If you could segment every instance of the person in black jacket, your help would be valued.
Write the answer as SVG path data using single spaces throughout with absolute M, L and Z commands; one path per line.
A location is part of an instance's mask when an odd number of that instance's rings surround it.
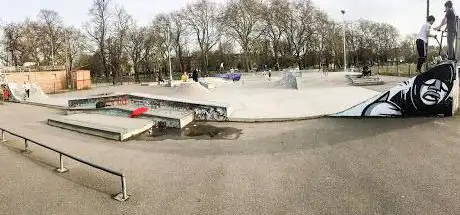
M 193 71 L 192 78 L 195 82 L 198 82 L 198 75 L 199 77 L 198 70 L 196 69 Z
M 447 1 L 445 4 L 445 12 L 446 14 L 443 20 L 439 26 L 433 29 L 440 31 L 442 26 L 447 25 L 447 37 L 448 55 L 448 59 L 451 60 L 456 60 L 454 44 L 457 33 L 457 28 L 456 15 L 454 10 L 453 7 L 452 1 Z

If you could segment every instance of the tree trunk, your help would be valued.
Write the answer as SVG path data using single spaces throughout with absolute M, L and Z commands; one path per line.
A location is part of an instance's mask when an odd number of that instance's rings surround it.
M 278 50 L 278 44 L 276 43 L 274 43 L 274 51 L 275 61 L 275 65 L 276 71 L 280 71 L 279 63 Z
M 133 66 L 134 71 L 135 75 L 135 81 L 136 83 L 140 83 L 138 69 L 138 62 L 135 62 Z
M 180 44 L 178 47 L 178 52 L 179 64 L 181 73 L 185 72 L 185 67 L 183 58 L 182 47 Z
M 250 70 L 250 63 L 248 53 L 248 49 L 246 46 L 244 49 L 244 55 L 245 67 L 245 71 L 247 74 Z

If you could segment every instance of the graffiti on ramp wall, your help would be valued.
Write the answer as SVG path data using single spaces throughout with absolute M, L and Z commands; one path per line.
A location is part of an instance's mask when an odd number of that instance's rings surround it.
M 382 94 L 356 106 L 342 112 L 334 115 L 338 117 L 360 117 L 399 117 L 422 116 L 451 116 L 453 112 L 453 87 L 456 76 L 454 64 L 450 62 L 445 62 L 434 67 L 428 71 L 410 79 Z

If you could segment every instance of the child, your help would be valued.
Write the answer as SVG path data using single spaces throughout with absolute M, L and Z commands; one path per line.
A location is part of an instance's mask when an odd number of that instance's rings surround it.
M 437 37 L 434 35 L 430 35 L 430 29 L 435 20 L 434 16 L 429 16 L 427 19 L 427 23 L 425 23 L 422 27 L 420 31 L 417 39 L 416 42 L 418 57 L 417 68 L 417 72 L 420 73 L 423 65 L 426 59 L 428 38 L 431 37 Z
M 9 100 L 9 92 L 6 85 L 4 85 L 2 86 L 3 92 L 3 101 L 5 102 Z

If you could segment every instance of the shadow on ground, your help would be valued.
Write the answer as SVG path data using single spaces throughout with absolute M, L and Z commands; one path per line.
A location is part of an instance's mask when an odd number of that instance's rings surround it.
M 153 141 L 176 140 L 185 140 L 189 139 L 202 140 L 235 140 L 239 138 L 242 134 L 242 129 L 231 127 L 220 127 L 207 124 L 203 122 L 195 122 L 182 129 L 168 129 L 163 126 L 159 126 L 153 129 L 153 131 L 146 132 L 138 137 L 134 138 L 135 140 L 146 141 Z
M 323 147 L 330 147 L 342 144 L 353 144 L 355 140 L 369 139 L 369 144 L 378 144 L 386 140 L 376 137 L 391 132 L 401 131 L 406 129 L 431 123 L 438 118 L 393 118 L 389 119 L 375 118 L 345 119 L 347 118 L 324 118 L 322 119 L 282 123 L 244 124 L 236 124 L 230 123 L 233 127 L 223 127 L 219 128 L 230 133 L 221 134 L 222 135 L 231 134 L 238 136 L 242 135 L 241 129 L 233 128 L 240 127 L 244 129 L 244 137 L 257 138 L 249 144 L 244 140 L 230 142 L 220 136 L 212 138 L 208 133 L 213 126 L 198 127 L 196 135 L 185 136 L 181 136 L 177 134 L 168 134 L 158 137 L 150 137 L 142 136 L 135 139 L 141 141 L 150 140 L 154 140 L 158 141 L 170 139 L 175 140 L 185 140 L 189 139 L 202 140 L 197 142 L 183 141 L 176 142 L 173 147 L 168 144 L 158 144 L 154 149 L 148 148 L 143 148 L 143 150 L 153 150 L 157 152 L 161 152 L 196 157 L 210 155 L 240 155 L 273 154 L 291 152 L 302 150 L 310 150 Z M 207 128 L 202 130 L 199 128 Z

